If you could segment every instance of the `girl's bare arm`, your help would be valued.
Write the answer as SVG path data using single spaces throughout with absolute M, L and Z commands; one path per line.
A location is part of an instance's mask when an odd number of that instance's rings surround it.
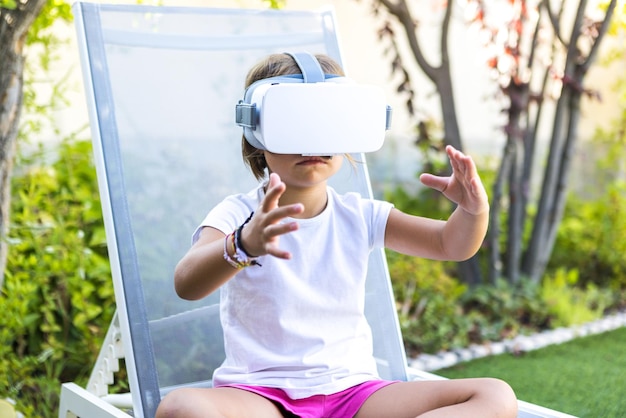
M 385 243 L 388 248 L 405 254 L 434 259 L 459 261 L 467 259 L 474 255 L 482 243 L 488 227 L 489 209 L 487 194 L 481 182 L 472 159 L 451 147 L 446 148 L 454 173 L 449 177 L 439 177 L 424 173 L 420 179 L 425 185 L 441 192 L 458 206 L 447 221 L 430 219 L 407 214 L 393 208 L 387 223 Z

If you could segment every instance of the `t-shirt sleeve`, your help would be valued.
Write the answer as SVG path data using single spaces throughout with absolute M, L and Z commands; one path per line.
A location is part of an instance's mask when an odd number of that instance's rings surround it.
M 209 212 L 201 223 L 197 227 L 192 236 L 192 246 L 198 239 L 202 228 L 207 227 L 212 227 L 222 232 L 226 235 L 231 233 L 245 221 L 253 210 L 251 202 L 239 195 L 228 197 L 217 205 Z
M 370 242 L 373 248 L 383 248 L 385 243 L 385 233 L 389 214 L 394 205 L 385 201 L 370 199 L 366 199 L 370 207 Z

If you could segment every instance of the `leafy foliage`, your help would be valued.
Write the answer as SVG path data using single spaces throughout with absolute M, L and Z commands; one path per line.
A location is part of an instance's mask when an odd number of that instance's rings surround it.
M 11 10 L 15 9 L 17 6 L 16 0 L 0 0 L 0 8 L 5 8 Z
M 414 258 L 388 252 L 389 267 L 398 306 L 398 311 L 407 351 L 411 355 L 423 352 L 429 353 L 508 338 L 560 326 L 568 326 L 598 318 L 607 312 L 622 307 L 626 300 L 623 282 L 624 263 L 622 246 L 626 241 L 626 212 L 626 196 L 620 182 L 615 182 L 604 191 L 604 197 L 596 200 L 584 200 L 580 196 L 570 195 L 567 213 L 561 226 L 552 262 L 543 281 L 539 283 L 523 278 L 515 285 L 501 278 L 469 288 L 461 284 L 454 275 L 453 264 Z M 399 187 L 384 196 L 400 209 L 420 215 L 444 220 L 452 209 L 448 203 L 428 198 L 426 189 L 412 195 Z M 480 173 L 486 184 L 493 180 L 493 172 Z M 485 256 L 483 248 L 481 258 Z
M 578 279 L 578 270 L 557 269 L 554 274 L 545 278 L 542 284 L 541 295 L 549 312 L 553 318 L 553 325 L 556 327 L 576 325 L 601 318 L 607 307 L 611 304 L 612 294 L 609 290 L 600 291 L 597 286 L 591 283 L 584 288 L 576 286 Z
M 65 74 L 62 78 L 51 80 L 50 73 L 62 60 L 61 52 L 69 40 L 59 37 L 53 30 L 55 22 L 70 23 L 73 18 L 70 4 L 62 0 L 48 0 L 30 28 L 26 40 L 28 48 L 28 58 L 25 64 L 23 94 L 23 106 L 18 139 L 22 142 L 32 141 L 35 135 L 39 134 L 45 129 L 52 130 L 55 134 L 59 133 L 52 111 L 69 106 L 66 92 L 69 86 L 69 74 Z
M 398 306 L 400 324 L 409 354 L 436 351 L 443 348 L 451 348 L 464 345 L 468 342 L 467 337 L 469 325 L 458 320 L 462 316 L 458 300 L 467 287 L 458 283 L 451 275 L 455 264 L 406 256 L 389 250 L 388 257 L 390 273 L 393 283 L 394 292 Z M 398 208 L 406 212 L 444 220 L 452 210 L 452 204 L 439 193 L 427 188 L 421 189 L 413 196 L 399 186 L 392 191 L 387 192 L 385 198 L 393 203 Z
M 61 144 L 56 161 L 52 165 L 45 164 L 46 154 L 42 151 L 28 160 L 23 172 L 14 178 L 13 189 L 12 222 L 10 226 L 10 249 L 5 282 L 0 299 L 0 375 L 5 377 L 0 383 L 0 397 L 9 397 L 17 400 L 19 410 L 29 416 L 53 416 L 56 412 L 61 381 L 84 381 L 95 359 L 115 307 L 99 198 L 89 141 L 67 141 Z
M 541 298 L 539 286 L 530 281 L 525 280 L 515 285 L 509 284 L 505 279 L 498 279 L 495 284 L 481 285 L 471 289 L 461 298 L 464 313 L 470 318 L 472 323 L 471 334 L 471 342 L 479 344 L 486 341 L 496 341 L 515 336 L 521 333 L 535 332 L 550 327 L 550 318 L 543 299 Z
M 414 354 L 418 352 L 429 352 L 466 345 L 469 324 L 458 319 L 462 317 L 461 307 L 457 300 L 466 291 L 466 286 L 459 283 L 446 273 L 443 263 L 404 255 L 393 252 L 388 252 L 390 274 L 393 279 L 393 287 L 398 307 L 400 324 L 409 354 Z
M 622 112 L 608 129 L 598 128 L 592 145 L 603 157 L 598 160 L 592 176 L 596 181 L 589 185 L 589 189 L 582 189 L 586 196 L 570 195 L 565 211 L 565 217 L 557 236 L 557 243 L 549 267 L 568 266 L 577 270 L 581 284 L 585 285 L 592 283 L 602 287 L 609 287 L 622 291 L 626 289 L 626 260 L 623 256 L 626 252 L 626 167 L 624 163 L 624 144 L 626 144 L 626 100 L 622 100 L 624 104 Z M 626 78 L 621 80 L 617 85 L 626 95 Z M 597 180 L 601 180 L 607 186 L 598 188 Z
M 567 266 L 578 271 L 580 282 L 584 284 L 592 283 L 604 287 L 611 287 L 615 289 L 626 289 L 626 261 L 624 257 L 626 250 L 626 188 L 615 185 L 606 189 L 605 194 L 596 200 L 585 202 L 578 198 L 572 197 L 567 208 L 569 215 L 564 220 L 558 235 L 556 247 L 550 263 L 551 269 L 560 266 Z

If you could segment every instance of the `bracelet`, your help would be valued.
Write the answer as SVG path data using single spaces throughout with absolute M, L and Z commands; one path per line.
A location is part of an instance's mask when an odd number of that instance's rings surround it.
M 241 269 L 245 266 L 240 265 L 239 262 L 231 257 L 228 251 L 228 242 L 231 237 L 235 238 L 234 237 L 234 233 L 231 233 L 225 237 L 224 244 L 224 251 L 223 256 L 226 261 L 233 267 L 237 269 Z M 233 251 L 235 251 L 234 244 L 233 242 Z
M 251 256 L 243 247 L 241 236 L 243 228 L 252 218 L 254 213 L 253 211 L 245 222 L 233 232 L 225 237 L 224 244 L 224 258 L 233 268 L 241 269 L 253 265 L 262 266 L 257 260 L 258 257 Z M 228 242 L 231 241 L 233 255 L 232 257 L 228 251 Z
M 243 228 L 252 218 L 254 214 L 254 210 L 249 216 L 239 228 L 234 232 L 235 236 L 235 248 L 240 250 L 244 253 L 247 258 L 256 258 L 247 252 L 243 246 L 242 241 L 242 232 Z

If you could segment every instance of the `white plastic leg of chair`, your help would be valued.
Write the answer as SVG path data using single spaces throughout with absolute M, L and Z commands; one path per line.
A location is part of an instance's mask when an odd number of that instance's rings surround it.
M 86 390 L 74 383 L 64 383 L 61 388 L 61 392 L 59 412 L 59 418 L 133 418 L 123 411 L 113 406 Z

